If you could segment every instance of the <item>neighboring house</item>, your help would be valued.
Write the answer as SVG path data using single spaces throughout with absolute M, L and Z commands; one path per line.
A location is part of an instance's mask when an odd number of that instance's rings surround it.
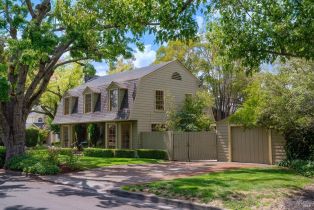
M 61 125 L 61 140 L 63 146 L 71 146 L 75 140 L 75 125 L 80 124 L 81 134 L 86 141 L 87 133 L 86 128 L 89 123 L 97 123 L 100 133 L 98 143 L 108 148 L 140 148 L 140 143 L 139 138 L 140 132 L 149 132 L 164 124 L 166 120 L 166 111 L 173 105 L 177 107 L 183 104 L 185 98 L 195 94 L 200 87 L 200 81 L 178 61 L 169 62 L 100 77 L 68 91 L 64 96 L 59 106 L 53 123 Z
M 45 127 L 45 115 L 41 113 L 34 112 L 35 110 L 38 111 L 43 111 L 39 108 L 41 107 L 34 107 L 34 108 L 30 113 L 27 118 L 26 123 L 26 128 L 29 128 L 33 126 L 34 127 L 41 128 L 41 129 Z
M 46 129 L 46 125 L 45 123 L 46 117 L 45 115 L 41 113 L 35 112 L 36 111 L 42 112 L 43 111 L 39 106 L 35 106 L 28 116 L 26 122 L 26 128 L 35 127 L 41 129 Z M 56 142 L 60 141 L 59 134 L 56 134 L 52 132 L 50 132 L 49 135 L 49 137 L 46 142 L 49 145 L 54 142 Z

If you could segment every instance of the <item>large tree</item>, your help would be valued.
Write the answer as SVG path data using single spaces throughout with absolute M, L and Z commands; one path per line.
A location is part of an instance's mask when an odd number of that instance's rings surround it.
M 164 1 L 156 0 L 147 1 L 131 0 L 111 0 L 107 1 L 87 0 L 44 0 L 40 1 L 22 0 L 0 0 L 0 47 L 1 51 L 0 62 L 1 77 L 0 81 L 1 87 L 0 122 L 0 130 L 7 151 L 6 160 L 15 155 L 24 153 L 25 143 L 25 124 L 26 118 L 34 104 L 36 104 L 49 83 L 50 79 L 56 68 L 69 63 L 85 60 L 112 60 L 119 56 L 130 57 L 132 50 L 129 43 L 135 43 L 139 48 L 144 49 L 139 38 L 145 33 L 154 33 L 157 42 L 175 39 L 192 38 L 197 31 L 197 27 L 193 15 L 202 0 L 168 0 Z M 27 78 L 30 78 L 30 84 L 26 84 Z
M 167 46 L 162 46 L 158 49 L 155 63 L 158 63 L 177 59 L 185 65 L 192 73 L 203 81 L 203 85 L 206 86 L 213 96 L 214 98 L 213 109 L 214 115 L 216 120 L 224 119 L 236 111 L 237 107 L 242 103 L 243 95 L 242 89 L 245 88 L 249 78 L 247 78 L 244 72 L 245 68 L 238 62 L 228 60 L 227 56 L 218 53 L 217 51 L 222 49 L 227 50 L 211 39 L 214 34 L 208 33 L 203 37 L 201 42 L 192 42 L 170 41 Z
M 278 58 L 282 59 L 299 58 L 314 59 L 314 26 L 313 22 L 314 16 L 314 8 L 312 0 L 243 0 L 212 0 L 209 15 L 210 24 L 209 27 L 212 32 L 216 33 L 215 38 L 228 47 L 228 51 L 224 52 L 232 59 L 241 60 L 247 66 L 251 67 L 258 66 L 262 63 L 272 63 Z

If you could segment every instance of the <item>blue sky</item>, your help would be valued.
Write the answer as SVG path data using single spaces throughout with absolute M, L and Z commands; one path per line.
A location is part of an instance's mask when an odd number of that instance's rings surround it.
M 156 52 L 160 46 L 160 44 L 157 44 L 153 41 L 155 40 L 153 35 L 147 34 L 142 37 L 141 41 L 142 41 L 145 47 L 144 51 L 139 51 L 135 46 L 133 47 L 134 53 L 133 52 L 134 59 L 133 63 L 136 68 L 144 67 L 149 65 L 155 61 L 156 56 Z M 108 69 L 108 65 L 104 62 L 94 62 L 92 63 L 97 71 L 97 75 L 106 75 L 106 73 Z M 198 25 L 199 30 L 200 29 L 204 28 L 205 24 L 204 17 L 200 14 L 195 15 L 195 19 Z

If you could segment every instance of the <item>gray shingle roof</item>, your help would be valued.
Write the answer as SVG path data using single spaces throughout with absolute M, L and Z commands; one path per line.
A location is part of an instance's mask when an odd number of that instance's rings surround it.
M 169 63 L 174 61 L 169 61 L 171 62 L 167 62 L 163 63 L 135 69 L 128 71 L 123 72 L 110 75 L 102 76 L 98 78 L 91 81 L 87 82 L 80 86 L 73 89 L 71 90 L 85 89 L 85 87 L 97 87 L 110 84 L 112 81 L 117 82 L 121 82 L 125 81 L 138 79 L 155 71 L 156 70 L 161 68 L 165 66 Z

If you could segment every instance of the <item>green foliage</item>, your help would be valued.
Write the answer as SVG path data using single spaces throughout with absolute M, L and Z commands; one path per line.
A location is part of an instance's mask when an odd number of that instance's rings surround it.
M 156 159 L 168 160 L 168 153 L 166 151 L 162 150 L 143 149 L 137 149 L 137 154 L 139 158 L 143 158 Z
M 214 0 L 210 2 L 211 9 L 208 14 L 210 22 L 209 28 L 214 35 L 215 41 L 225 45 L 228 50 L 221 53 L 232 59 L 241 61 L 245 66 L 256 67 L 263 63 L 272 63 L 278 58 L 282 59 L 294 57 L 310 59 L 314 58 L 313 40 L 314 28 L 312 21 L 314 17 L 314 12 L 312 0 L 295 1 L 291 0 L 282 1 L 254 0 L 241 0 L 241 2 L 230 0 L 222 1 L 218 0 Z
M 37 145 L 42 145 L 44 140 L 46 140 L 49 134 L 46 130 L 40 129 L 33 127 L 29 127 L 31 128 L 26 129 L 26 146 L 29 147 L 35 147 Z
M 86 148 L 83 150 L 83 154 L 86 156 L 95 157 L 114 157 L 114 151 L 109 149 L 93 148 Z
M 35 155 L 28 154 L 24 154 L 24 155 L 15 156 L 11 158 L 7 164 L 7 167 L 12 170 L 16 170 L 25 172 L 26 173 L 38 174 L 43 175 L 50 175 L 59 173 L 60 171 L 59 167 L 55 164 L 48 161 L 44 156 L 40 155 L 35 156 Z
M 204 92 L 198 92 L 196 95 L 186 99 L 183 106 L 179 111 L 173 110 L 169 110 L 167 113 L 168 117 L 167 122 L 167 126 L 169 130 L 186 131 L 208 131 L 210 128 L 210 124 L 214 121 L 209 117 L 211 116 L 207 111 L 210 110 L 212 103 L 212 98 L 207 92 L 203 91 Z
M 0 147 L 0 168 L 2 168 L 3 167 L 5 163 L 6 151 L 5 147 L 1 146 Z
M 108 74 L 113 74 L 122 72 L 132 70 L 134 67 L 132 60 L 125 60 L 120 58 L 116 61 L 112 61 L 109 66 Z
M 89 124 L 87 128 L 88 135 L 89 139 L 88 138 L 89 142 L 89 146 L 97 146 L 97 142 L 99 138 L 100 134 L 99 128 L 98 128 L 97 124 L 93 123 L 91 124 Z
M 81 168 L 79 160 L 79 156 L 75 155 L 72 152 L 71 154 L 66 156 L 64 164 L 70 169 L 73 170 L 77 170 Z
M 280 162 L 279 165 L 280 166 L 284 167 L 288 167 L 294 170 L 298 173 L 304 176 L 309 177 L 314 177 L 314 161 L 306 160 L 302 160 L 296 159 L 294 160 L 285 160 Z
M 136 156 L 136 152 L 135 150 L 125 149 L 115 149 L 114 152 L 114 156 L 118 158 L 135 158 Z
M 294 59 L 284 64 L 279 63 L 275 70 L 279 71 L 275 74 L 267 73 L 262 73 L 247 89 L 245 99 L 243 104 L 231 119 L 231 122 L 243 124 L 248 127 L 256 125 L 277 130 L 282 133 L 287 141 L 286 151 L 288 159 L 301 159 L 308 160 L 313 158 L 313 149 L 314 107 L 312 101 L 314 101 L 314 87 L 313 83 L 314 79 L 314 62 Z
M 64 155 L 69 156 L 73 154 L 74 154 L 75 150 L 76 149 L 68 148 L 60 148 L 56 149 L 58 150 L 60 155 Z
M 61 142 L 60 141 L 58 142 L 52 142 L 52 146 L 57 147 L 61 147 Z

